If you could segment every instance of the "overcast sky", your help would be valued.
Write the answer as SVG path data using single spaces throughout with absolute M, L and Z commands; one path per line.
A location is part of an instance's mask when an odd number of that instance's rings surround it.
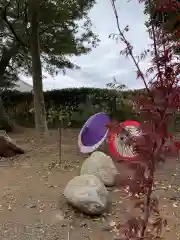
M 112 81 L 113 76 L 115 76 L 119 82 L 123 83 L 129 88 L 138 88 L 143 86 L 141 81 L 136 79 L 135 67 L 134 66 L 131 59 L 125 59 L 125 57 L 120 55 L 119 53 L 123 48 L 122 44 L 116 44 L 115 40 L 108 38 L 109 34 L 117 32 L 116 24 L 111 5 L 109 0 L 97 0 L 98 3 L 96 4 L 89 14 L 93 24 L 93 30 L 98 34 L 101 41 L 99 46 L 90 53 L 90 54 L 78 57 L 73 57 L 72 60 L 82 68 L 80 70 L 72 71 L 68 71 L 66 76 L 59 75 L 53 79 L 49 76 L 44 81 L 44 90 L 57 88 L 78 87 L 106 87 L 106 84 Z M 130 30 L 127 35 L 128 40 L 133 44 L 136 54 L 141 53 L 149 45 L 149 40 L 144 23 L 146 19 L 143 13 L 143 5 L 138 4 L 138 0 L 132 0 L 128 4 L 126 0 L 117 1 L 117 9 L 119 14 L 120 24 L 122 28 L 130 24 Z M 142 68 L 146 68 L 147 64 L 147 61 L 141 64 Z M 27 83 L 32 83 L 31 79 L 26 79 Z

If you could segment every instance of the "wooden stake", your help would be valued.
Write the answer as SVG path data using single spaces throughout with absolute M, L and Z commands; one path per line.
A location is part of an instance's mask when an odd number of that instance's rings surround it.
M 59 125 L 59 164 L 63 163 L 62 162 L 62 120 L 60 120 Z

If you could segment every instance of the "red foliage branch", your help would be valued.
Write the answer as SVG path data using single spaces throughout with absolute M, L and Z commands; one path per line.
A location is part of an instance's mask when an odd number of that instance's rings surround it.
M 180 65 L 178 57 L 173 52 L 175 42 L 171 41 L 170 35 L 154 25 L 151 12 L 150 15 L 149 34 L 153 42 L 151 51 L 149 50 L 144 53 L 143 56 L 150 52 L 152 57 L 152 66 L 148 69 L 144 75 L 140 68 L 138 60 L 135 57 L 133 53 L 133 47 L 125 37 L 125 33 L 130 30 L 127 25 L 124 30 L 121 30 L 117 11 L 114 0 L 110 0 L 116 20 L 119 35 L 110 35 L 119 39 L 127 46 L 121 53 L 122 54 L 131 57 L 137 69 L 137 78 L 141 78 L 145 86 L 145 90 L 139 93 L 139 95 L 135 100 L 136 109 L 140 114 L 141 118 L 143 121 L 141 125 L 143 134 L 137 137 L 130 136 L 128 140 L 134 147 L 135 151 L 139 153 L 139 163 L 134 166 L 134 176 L 133 181 L 129 181 L 129 190 L 133 195 L 139 198 L 134 207 L 139 207 L 144 213 L 142 217 L 133 218 L 127 221 L 125 225 L 119 225 L 119 227 L 122 231 L 119 240 L 153 239 L 160 235 L 163 225 L 166 225 L 166 221 L 161 218 L 157 198 L 153 197 L 152 196 L 154 184 L 154 176 L 158 163 L 164 161 L 167 157 L 177 156 L 178 152 L 172 141 L 168 142 L 169 138 L 169 134 L 174 134 L 169 132 L 169 123 L 173 121 L 175 114 L 179 109 L 180 105 L 180 88 L 178 85 L 180 78 Z M 153 0 L 141 0 L 138 2 L 146 2 L 149 6 L 153 6 L 159 10 L 170 8 L 170 10 L 174 9 L 175 0 Z M 155 236 L 147 230 L 150 226 L 156 232 Z M 155 217 L 153 222 L 149 220 L 153 213 Z M 150 73 L 151 79 L 150 81 L 148 77 Z

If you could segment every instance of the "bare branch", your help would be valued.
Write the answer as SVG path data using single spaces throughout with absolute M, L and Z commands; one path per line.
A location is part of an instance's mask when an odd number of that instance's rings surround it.
M 160 65 L 158 59 L 159 61 L 159 57 L 156 44 L 155 28 L 152 17 L 151 6 L 150 8 L 151 4 L 151 0 L 148 0 L 148 3 L 150 11 L 150 17 L 152 32 L 153 43 L 155 56 L 156 59 L 156 63 L 160 79 L 161 83 L 162 81 L 162 75 L 160 69 Z
M 117 26 L 119 33 L 119 34 L 121 37 L 122 41 L 126 44 L 129 54 L 131 57 L 138 71 L 140 76 L 143 81 L 144 84 L 147 91 L 149 92 L 149 89 L 144 76 L 138 64 L 138 63 L 135 58 L 133 53 L 132 48 L 130 44 L 125 37 L 123 33 L 123 32 L 120 27 L 118 14 L 117 11 L 115 4 L 115 0 L 110 0 L 113 10 L 116 20 Z

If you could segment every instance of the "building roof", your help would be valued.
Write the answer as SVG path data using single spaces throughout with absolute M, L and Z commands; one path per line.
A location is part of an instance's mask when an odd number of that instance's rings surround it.
M 22 92 L 31 92 L 33 90 L 33 86 L 22 80 L 18 80 L 16 83 L 16 87 L 15 85 L 14 89 L 19 91 Z

